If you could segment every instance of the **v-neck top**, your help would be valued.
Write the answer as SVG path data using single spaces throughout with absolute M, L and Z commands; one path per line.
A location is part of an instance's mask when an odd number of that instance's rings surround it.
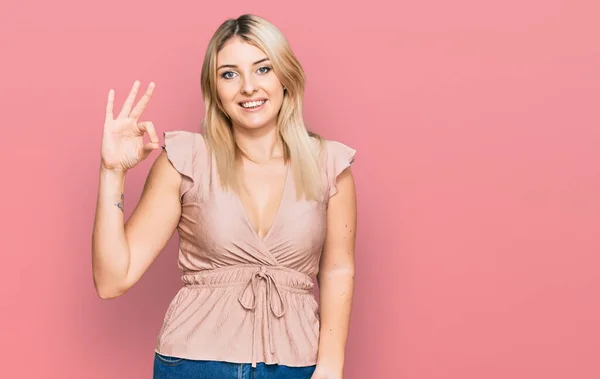
M 176 170 L 183 175 L 179 192 L 181 204 L 181 216 L 177 229 L 179 237 L 178 261 L 183 285 L 169 304 L 157 339 L 156 352 L 170 356 L 198 360 L 210 360 L 240 363 L 250 363 L 255 367 L 257 362 L 290 366 L 307 366 L 316 364 L 320 328 L 319 307 L 314 296 L 313 288 L 325 239 L 328 200 L 337 192 L 336 177 L 354 162 L 355 150 L 337 141 L 325 140 L 322 177 L 327 183 L 321 201 L 297 200 L 293 175 L 288 170 L 280 203 L 272 224 L 264 238 L 260 238 L 249 221 L 239 196 L 235 192 L 224 190 L 220 187 L 214 155 L 210 153 L 202 134 L 185 131 L 169 131 L 164 133 L 165 149 L 169 160 Z

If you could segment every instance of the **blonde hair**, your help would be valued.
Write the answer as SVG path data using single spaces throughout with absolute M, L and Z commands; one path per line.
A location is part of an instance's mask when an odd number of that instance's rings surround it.
M 220 25 L 209 42 L 203 64 L 201 76 L 201 87 L 206 111 L 203 123 L 205 138 L 208 147 L 214 154 L 220 182 L 223 188 L 237 190 L 238 184 L 236 169 L 236 161 L 237 147 L 232 133 L 231 122 L 224 110 L 217 94 L 217 54 L 231 38 L 238 38 L 261 49 L 271 61 L 274 72 L 286 90 L 281 108 L 277 118 L 277 131 L 283 143 L 284 149 L 284 157 L 295 180 L 298 197 L 313 200 L 319 199 L 323 193 L 323 181 L 320 156 L 321 152 L 322 138 L 306 129 L 302 115 L 304 94 L 305 76 L 303 69 L 283 34 L 269 21 L 254 15 L 245 14 L 236 19 L 228 19 Z

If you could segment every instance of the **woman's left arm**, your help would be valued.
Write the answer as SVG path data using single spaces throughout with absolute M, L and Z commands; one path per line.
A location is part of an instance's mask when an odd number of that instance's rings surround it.
M 355 186 L 351 170 L 347 167 L 337 178 L 337 193 L 329 199 L 327 214 L 327 232 L 318 275 L 320 307 L 320 331 L 317 366 L 311 379 L 342 379 L 345 351 L 349 325 L 354 287 L 355 264 L 354 259 L 357 211 Z

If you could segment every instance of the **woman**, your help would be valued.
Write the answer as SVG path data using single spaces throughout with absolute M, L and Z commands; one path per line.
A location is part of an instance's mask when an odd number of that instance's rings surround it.
M 171 302 L 157 340 L 154 364 L 154 378 L 285 378 L 340 379 L 342 375 L 354 281 L 354 249 L 356 217 L 355 191 L 350 167 L 356 151 L 344 145 L 307 132 L 302 116 L 305 74 L 283 35 L 269 22 L 256 16 L 245 15 L 222 23 L 210 41 L 203 64 L 201 83 L 206 110 L 203 134 L 184 131 L 164 132 L 165 145 L 150 170 L 141 198 L 131 216 L 123 226 L 123 186 L 126 172 L 161 147 L 153 123 L 138 121 L 154 90 L 153 82 L 134 108 L 140 83 L 136 81 L 117 117 L 113 115 L 114 90 L 109 92 L 102 146 L 99 193 L 93 238 L 93 276 L 98 295 L 105 300 L 122 295 L 138 281 L 177 230 L 180 238 L 178 262 L 184 284 Z M 320 307 L 313 297 L 313 283 L 315 276 L 319 283 Z M 151 142 L 142 142 L 146 132 Z

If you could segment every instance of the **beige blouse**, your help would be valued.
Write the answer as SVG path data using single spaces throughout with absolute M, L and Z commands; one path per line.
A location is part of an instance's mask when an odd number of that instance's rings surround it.
M 183 131 L 164 132 L 166 152 L 171 163 L 183 176 L 180 192 L 183 212 L 178 226 L 179 242 L 178 266 L 182 271 L 183 285 L 170 303 L 157 339 L 156 353 L 196 360 L 211 360 L 241 363 L 276 363 L 289 366 L 307 366 L 316 364 L 319 333 L 319 309 L 313 293 L 313 279 L 318 272 L 320 256 L 326 233 L 326 215 L 328 198 L 336 193 L 336 177 L 354 161 L 355 150 L 336 141 L 326 141 L 323 178 L 329 183 L 323 201 L 297 201 L 293 176 L 288 169 L 282 200 L 271 228 L 262 240 L 254 230 L 237 195 L 220 188 L 214 159 L 210 159 L 202 134 Z

